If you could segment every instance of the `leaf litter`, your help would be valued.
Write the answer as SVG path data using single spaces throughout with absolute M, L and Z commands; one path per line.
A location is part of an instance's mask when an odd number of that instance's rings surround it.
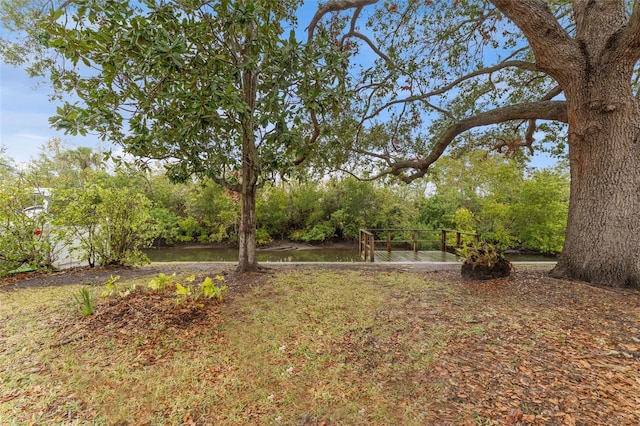
M 353 367 L 355 373 L 348 379 L 365 381 L 373 377 L 402 399 L 396 402 L 397 410 L 386 419 L 368 419 L 367 424 L 384 424 L 391 419 L 402 419 L 403 411 L 413 404 L 424 404 L 424 412 L 406 424 L 461 425 L 492 424 L 517 425 L 640 425 L 640 293 L 636 291 L 602 288 L 579 282 L 552 279 L 543 271 L 517 270 L 508 278 L 486 281 L 464 281 L 457 271 L 405 272 L 433 284 L 423 288 L 404 288 L 401 283 L 390 289 L 388 303 L 373 313 L 376 323 L 395 327 L 390 336 L 382 337 L 374 327 L 350 331 L 323 350 Z M 127 297 L 106 299 L 97 305 L 96 314 L 83 319 L 57 318 L 50 323 L 58 329 L 50 348 L 66 346 L 80 350 L 88 344 L 112 341 L 118 347 L 135 349 L 132 368 L 152 368 L 190 350 L 203 351 L 198 338 L 205 336 L 209 347 L 227 344 L 223 324 L 230 321 L 244 321 L 243 315 L 235 304 L 244 295 L 278 298 L 278 293 L 269 291 L 269 280 L 280 271 L 267 274 L 250 274 L 243 276 L 225 273 L 229 294 L 224 306 L 208 300 L 187 300 L 177 305 L 174 294 L 143 290 L 131 292 Z M 218 424 L 195 404 L 181 419 L 188 424 Z M 302 424 L 345 424 L 340 417 L 328 414 L 319 417 L 307 416 Z M 207 373 L 220 382 L 235 369 L 222 366 L 218 370 Z M 18 391 L 10 389 L 0 395 L 0 404 L 21 397 Z M 386 272 L 361 270 L 364 279 L 376 277 Z M 416 353 L 408 340 L 429 342 Z M 31 395 L 41 398 L 45 388 L 36 385 Z M 428 362 L 416 367 L 416 357 L 429 357 Z M 269 423 L 252 414 L 251 420 L 260 424 Z M 67 395 L 59 398 L 70 400 L 79 396 Z M 390 278 L 401 280 L 403 272 Z

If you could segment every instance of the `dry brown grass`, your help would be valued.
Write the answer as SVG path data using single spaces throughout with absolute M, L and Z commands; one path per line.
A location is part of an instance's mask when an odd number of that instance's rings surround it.
M 455 272 L 433 273 L 362 270 L 301 269 L 238 277 L 228 273 L 229 295 L 224 303 L 176 303 L 172 295 L 140 292 L 126 298 L 98 300 L 95 315 L 82 319 L 71 304 L 74 286 L 27 289 L 0 293 L 0 424 L 225 424 L 343 425 L 504 424 L 640 424 L 640 293 L 591 287 L 581 283 L 553 280 L 540 271 L 517 271 L 511 278 L 486 282 L 463 282 Z M 138 279 L 141 288 L 148 278 Z

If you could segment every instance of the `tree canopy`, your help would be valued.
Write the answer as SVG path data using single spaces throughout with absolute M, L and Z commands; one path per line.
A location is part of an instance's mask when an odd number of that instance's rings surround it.
M 335 27 L 335 19 L 324 15 L 352 9 L 350 13 L 340 13 L 342 26 L 335 36 L 337 42 L 352 54 L 350 67 L 351 109 L 357 128 L 355 152 L 372 160 L 378 176 L 389 174 L 398 176 L 408 182 L 423 177 L 431 165 L 446 151 L 467 150 L 479 147 L 517 156 L 530 157 L 536 149 L 560 156 L 566 153 L 566 126 L 568 115 L 560 86 L 554 79 L 539 68 L 524 36 L 497 7 L 486 1 L 438 1 L 384 2 L 364 1 L 332 1 L 320 8 L 309 27 L 309 37 L 313 37 L 314 28 Z M 567 15 L 569 7 L 565 1 L 553 6 L 557 15 Z M 370 11 L 366 5 L 376 5 Z
M 167 163 L 169 177 L 182 182 L 194 174 L 208 178 L 241 195 L 243 201 L 240 240 L 240 270 L 255 269 L 255 191 L 268 180 L 288 175 L 318 149 L 326 119 L 331 114 L 342 71 L 342 52 L 321 35 L 312 45 L 300 43 L 295 33 L 298 1 L 246 0 L 109 2 L 89 1 L 63 2 L 51 10 L 47 18 L 36 17 L 44 33 L 38 35 L 48 47 L 62 56 L 65 61 L 46 62 L 47 55 L 38 51 L 40 64 L 47 64 L 56 92 L 74 95 L 59 108 L 51 124 L 72 134 L 94 131 L 102 138 L 123 146 L 126 152 L 140 158 L 162 159 Z
M 342 24 L 334 34 L 336 42 L 361 60 L 351 63 L 352 112 L 356 123 L 355 152 L 370 159 L 379 176 L 394 175 L 407 182 L 422 178 L 442 153 L 481 147 L 517 155 L 522 148 L 531 153 L 534 148 L 557 152 L 568 151 L 571 179 L 569 218 L 563 254 L 553 274 L 616 286 L 640 286 L 640 243 L 628 235 L 640 233 L 640 219 L 630 213 L 640 208 L 637 189 L 640 184 L 640 72 L 640 3 L 623 0 L 598 0 L 577 2 L 533 0 L 488 0 L 384 2 L 369 0 L 334 0 L 320 6 L 308 30 L 311 39 L 316 29 Z

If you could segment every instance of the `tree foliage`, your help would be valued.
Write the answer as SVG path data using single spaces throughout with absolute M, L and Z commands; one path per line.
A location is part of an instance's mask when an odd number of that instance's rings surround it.
M 321 36 L 312 44 L 305 45 L 297 39 L 295 10 L 301 2 L 266 0 L 176 1 L 108 2 L 84 0 L 62 3 L 51 8 L 47 20 L 43 18 L 35 2 L 14 1 L 6 18 L 19 29 L 25 30 L 25 22 L 40 23 L 38 35 L 42 45 L 30 51 L 41 66 L 45 67 L 57 92 L 74 96 L 60 107 L 51 123 L 71 134 L 95 132 L 102 138 L 122 145 L 128 153 L 138 157 L 166 160 L 169 176 L 175 181 L 184 181 L 194 174 L 205 177 L 241 195 L 240 250 L 240 270 L 255 269 L 255 192 L 264 182 L 279 176 L 286 176 L 318 150 L 326 118 L 332 114 L 343 68 L 341 50 Z M 48 61 L 47 48 L 63 57 L 64 61 Z M 30 42 L 21 44 L 27 51 L 37 33 L 25 31 Z
M 538 69 L 524 37 L 490 1 L 457 1 L 453 7 L 451 2 L 437 0 L 424 2 L 333 1 L 320 8 L 311 25 L 335 26 L 335 18 L 321 19 L 331 11 L 353 10 L 343 16 L 341 28 L 336 29 L 336 39 L 351 55 L 350 87 L 352 98 L 349 109 L 357 127 L 354 150 L 360 157 L 366 157 L 377 176 L 394 175 L 407 182 L 423 177 L 429 168 L 445 151 L 452 152 L 480 147 L 527 159 L 535 149 L 560 154 L 565 153 L 564 124 L 567 120 L 566 105 L 558 96 L 561 92 L 557 83 Z M 555 5 L 557 10 L 566 12 L 566 7 Z M 364 6 L 375 4 L 371 9 Z
M 84 158 L 99 158 L 93 150 L 68 147 L 51 142 L 45 145 L 41 156 L 28 164 L 18 177 L 8 168 L 3 176 L 3 209 L 0 213 L 3 263 L 3 274 L 24 265 L 39 268 L 52 268 L 64 250 L 72 250 L 74 259 L 80 258 L 92 265 L 140 263 L 146 261 L 141 250 L 151 244 L 213 243 L 238 244 L 241 197 L 208 179 L 174 183 L 169 180 L 160 165 L 144 168 L 124 163 L 99 162 L 84 169 L 72 165 L 68 160 L 81 153 Z M 257 197 L 258 244 L 266 244 L 273 240 L 289 240 L 313 243 L 332 241 L 356 241 L 360 228 L 375 229 L 381 228 L 435 230 L 446 228 L 477 232 L 501 249 L 521 248 L 553 253 L 558 252 L 563 241 L 568 197 L 568 176 L 564 166 L 553 169 L 524 171 L 516 160 L 493 154 L 471 153 L 457 157 L 446 157 L 436 164 L 429 185 L 414 183 L 410 185 L 364 181 L 349 177 L 335 177 L 318 181 L 311 179 L 266 185 Z M 53 190 L 48 211 L 36 216 L 24 215 L 24 208 L 38 203 L 31 191 L 36 184 L 45 184 Z M 411 239 L 410 233 L 396 238 Z
M 517 156 L 530 156 L 535 148 L 558 154 L 567 149 L 571 176 L 570 199 L 565 244 L 554 275 L 610 285 L 640 287 L 640 245 L 627 236 L 640 232 L 640 220 L 627 212 L 640 210 L 637 192 L 640 181 L 640 153 L 637 142 L 640 137 L 640 3 L 623 0 L 565 1 L 523 0 L 392 2 L 369 0 L 332 0 L 320 6 L 308 30 L 311 39 L 316 29 L 342 23 L 335 33 L 335 41 L 352 53 L 351 106 L 357 129 L 354 147 L 360 158 L 365 155 L 378 176 L 393 175 L 406 182 L 424 177 L 442 155 L 482 147 Z
M 79 253 L 79 257 L 87 260 L 90 266 L 101 265 L 127 265 L 144 263 L 149 260 L 139 249 L 146 247 L 157 234 L 150 212 L 151 203 L 143 194 L 139 193 L 135 185 L 124 186 L 120 185 L 112 186 L 113 177 L 104 176 L 96 181 L 87 182 L 83 187 L 55 191 L 59 206 L 53 225 L 65 230 L 64 238 L 67 244 Z

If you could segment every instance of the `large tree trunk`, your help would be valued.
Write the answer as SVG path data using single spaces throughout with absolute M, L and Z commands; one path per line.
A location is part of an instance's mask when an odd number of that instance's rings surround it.
M 571 183 L 569 213 L 564 250 L 557 266 L 551 274 L 560 277 L 567 277 L 615 287 L 630 286 L 640 288 L 640 113 L 637 100 L 630 91 L 628 72 L 610 64 L 585 74 L 585 78 L 568 88 L 566 92 L 569 106 L 569 152 Z
M 640 100 L 634 96 L 631 83 L 635 65 L 640 58 L 640 2 L 634 2 L 631 16 L 628 12 L 629 2 L 621 0 L 572 1 L 574 34 L 569 34 L 560 24 L 550 9 L 548 2 L 541 0 L 490 0 L 524 32 L 535 55 L 537 67 L 556 79 L 562 88 L 568 105 L 569 136 L 569 155 L 571 178 L 569 214 L 564 250 L 552 275 L 583 280 L 615 287 L 627 286 L 640 287 Z

